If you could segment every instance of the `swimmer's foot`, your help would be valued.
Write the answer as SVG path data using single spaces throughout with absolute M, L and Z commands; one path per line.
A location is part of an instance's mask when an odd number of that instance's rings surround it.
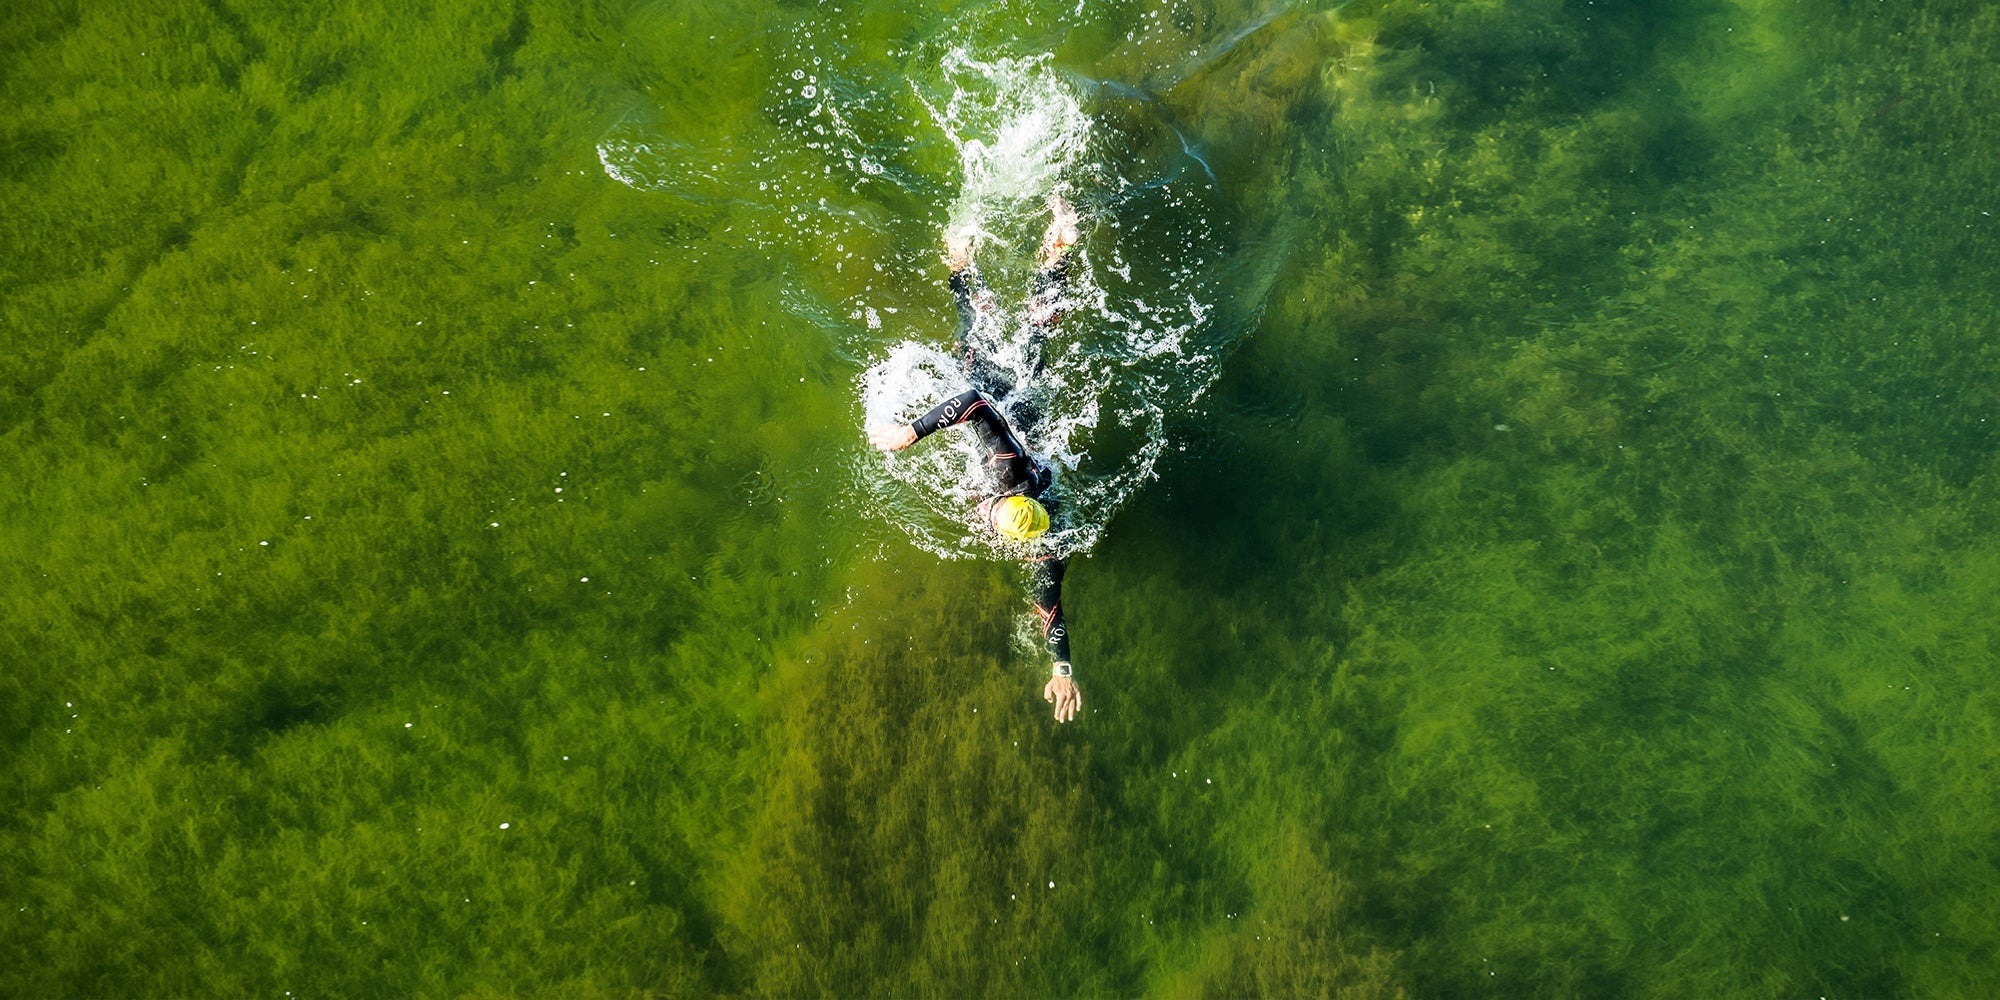
M 1053 217 L 1045 233 L 1041 248 L 1042 266 L 1046 268 L 1056 262 L 1069 247 L 1075 245 L 1080 237 L 1078 214 L 1072 204 L 1059 193 L 1050 193 L 1047 203 Z
M 943 258 L 950 271 L 955 273 L 969 268 L 972 264 L 976 233 L 970 229 L 956 232 L 948 232 L 944 239 L 945 247 Z

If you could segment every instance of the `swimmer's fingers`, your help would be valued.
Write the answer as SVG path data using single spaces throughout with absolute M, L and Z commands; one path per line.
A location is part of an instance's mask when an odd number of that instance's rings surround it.
M 1054 716 L 1058 722 L 1067 722 L 1072 720 L 1080 708 L 1081 701 L 1080 692 L 1073 680 L 1067 677 L 1053 677 L 1045 687 L 1043 694 L 1044 700 L 1054 704 Z

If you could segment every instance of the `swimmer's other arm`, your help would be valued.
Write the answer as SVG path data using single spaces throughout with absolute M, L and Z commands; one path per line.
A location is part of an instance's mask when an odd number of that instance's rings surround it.
M 977 405 L 985 401 L 982 393 L 975 389 L 971 389 L 946 400 L 910 424 L 880 425 L 869 428 L 868 433 L 871 443 L 882 451 L 901 451 L 916 441 L 947 426 L 962 422 L 971 414 L 977 412 L 994 420 L 999 420 L 988 401 L 984 407 Z
M 1058 722 L 1071 722 L 1080 709 L 1081 694 L 1072 676 L 1068 628 L 1061 604 L 1061 590 L 1066 568 L 1061 559 L 1046 559 L 1033 564 L 1031 571 L 1034 594 L 1029 604 L 1042 623 L 1044 643 L 1053 658 L 1052 675 L 1043 692 L 1044 700 L 1054 705 L 1054 716 Z

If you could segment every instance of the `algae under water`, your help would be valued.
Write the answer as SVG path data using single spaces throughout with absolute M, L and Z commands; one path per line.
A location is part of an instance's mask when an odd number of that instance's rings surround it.
M 28 0 L 0 11 L 0 779 L 0 995 L 706 995 L 1987 996 L 2000 969 L 2000 685 L 1993 680 L 2000 317 L 2000 9 L 1968 1 L 1888 5 L 1811 0 L 959 2 L 336 2 L 309 10 L 244 0 L 118 5 Z M 945 466 L 889 468 L 859 433 L 872 390 L 919 391 L 953 329 L 937 248 L 947 227 L 985 228 L 995 287 L 1018 287 L 1044 183 L 1066 183 L 1086 212 L 1086 273 L 1056 405 L 1071 472 L 1098 487 L 1065 593 L 1086 714 L 1061 728 L 1047 719 L 1013 569 L 954 536 Z

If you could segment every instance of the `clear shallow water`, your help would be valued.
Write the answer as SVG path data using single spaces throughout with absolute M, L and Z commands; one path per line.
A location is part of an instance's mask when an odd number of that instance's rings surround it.
M 0 822 L 0 990 L 17 995 L 489 992 L 753 994 L 1984 995 L 1992 985 L 1996 734 L 1992 589 L 1995 15 L 1979 6 L 1356 4 L 1346 6 L 969 4 L 916 15 L 876 4 L 289 10 L 200 4 L 141 13 L 30 6 L 4 14 L 0 308 L 14 347 L 0 363 L 0 745 L 12 808 Z M 1086 208 L 1088 276 L 1056 370 L 1066 473 L 1098 490 L 1067 588 L 1087 715 L 1063 729 L 1046 720 L 1011 567 L 960 542 L 949 450 L 891 468 L 860 440 L 871 388 L 916 396 L 953 319 L 935 254 L 943 228 L 979 224 L 995 288 L 1019 288 L 1052 177 Z

